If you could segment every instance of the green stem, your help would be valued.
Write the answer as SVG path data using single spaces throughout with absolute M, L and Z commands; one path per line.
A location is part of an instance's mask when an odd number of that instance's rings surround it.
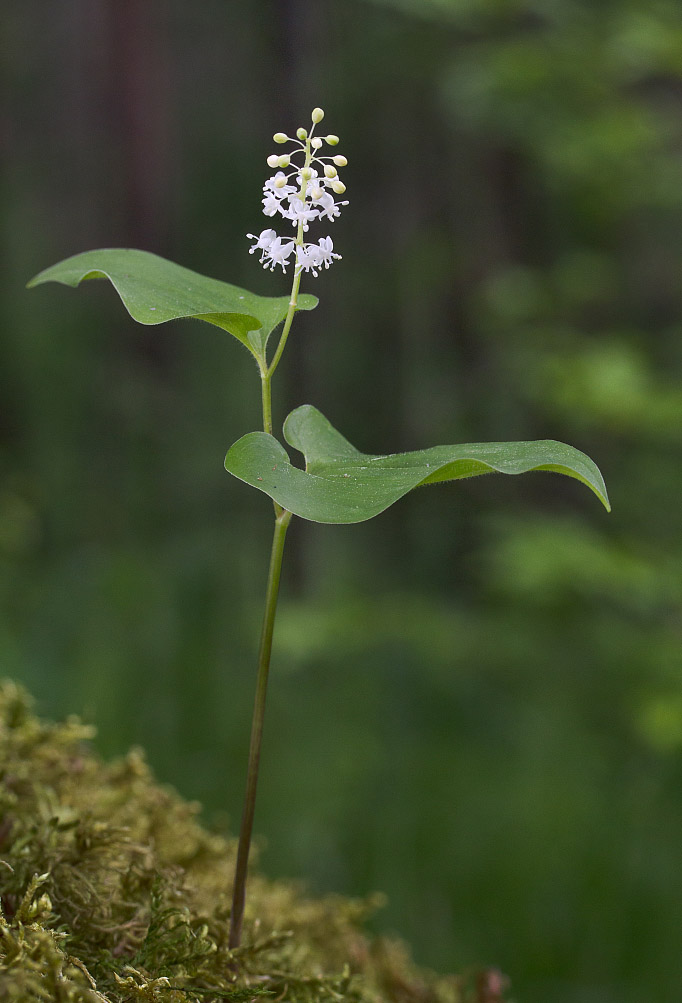
M 240 945 L 245 899 L 246 878 L 254 815 L 266 695 L 278 594 L 285 538 L 292 513 L 282 510 L 275 520 L 259 654 L 256 692 L 253 715 L 245 800 L 239 840 L 233 894 L 229 939 L 229 946 L 232 950 Z
M 266 433 L 272 434 L 272 414 L 271 391 L 271 374 L 265 366 L 261 365 L 261 382 L 262 402 L 263 428 Z
M 280 338 L 273 360 L 267 370 L 267 374 L 271 377 L 278 365 L 284 350 L 297 306 L 301 277 L 301 272 L 295 268 L 291 291 L 289 307 Z M 309 135 L 306 141 L 306 152 L 303 170 L 309 169 L 312 159 L 312 150 Z M 299 221 L 295 243 L 296 247 L 303 246 L 303 223 Z M 303 179 L 299 198 L 305 202 L 307 183 Z
M 267 375 L 271 378 L 282 356 L 297 307 L 298 295 L 301 278 L 301 273 L 295 271 L 291 291 L 289 307 L 275 355 L 267 371 Z M 303 233 L 302 224 L 299 224 L 299 231 L 297 236 L 296 245 L 302 244 L 302 239 Z

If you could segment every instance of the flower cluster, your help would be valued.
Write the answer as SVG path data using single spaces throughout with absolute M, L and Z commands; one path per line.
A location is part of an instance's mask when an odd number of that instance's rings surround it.
M 272 154 L 267 159 L 268 167 L 280 169 L 264 184 L 263 211 L 267 217 L 280 216 L 289 221 L 296 230 L 296 237 L 283 239 L 272 229 L 265 229 L 258 236 L 248 233 L 248 237 L 256 241 L 250 249 L 250 254 L 260 250 L 260 262 L 272 271 L 279 264 L 285 272 L 290 263 L 295 262 L 295 274 L 310 272 L 316 277 L 320 268 L 328 268 L 332 261 L 342 257 L 333 251 L 333 243 L 330 236 L 320 238 L 317 243 L 305 241 L 303 236 L 312 221 L 326 219 L 332 222 L 340 213 L 340 206 L 348 205 L 348 201 L 335 201 L 334 196 L 345 193 L 345 186 L 339 178 L 337 168 L 347 165 L 347 159 L 341 155 L 322 156 L 318 152 L 326 145 L 333 147 L 339 143 L 338 137 L 331 134 L 321 138 L 314 136 L 314 127 L 322 121 L 324 113 L 320 107 L 312 111 L 312 128 L 308 131 L 299 127 L 294 140 L 283 133 L 276 133 L 273 138 L 277 144 L 293 143 L 297 148 L 285 155 Z M 294 161 L 297 156 L 303 160 L 298 163 Z

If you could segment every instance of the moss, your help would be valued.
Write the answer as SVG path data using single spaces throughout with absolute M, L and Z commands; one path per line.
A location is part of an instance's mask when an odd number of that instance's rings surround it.
M 416 969 L 400 942 L 366 936 L 361 925 L 377 900 L 357 901 L 336 897 L 309 900 L 294 884 L 269 881 L 256 872 L 251 875 L 242 948 L 228 950 L 229 901 L 236 843 L 207 832 L 198 822 L 199 807 L 155 782 L 140 750 L 110 764 L 103 763 L 87 745 L 94 732 L 73 717 L 58 725 L 41 721 L 32 713 L 30 697 L 18 686 L 6 681 L 0 689 L 0 1003 L 34 1001 L 81 1003 L 212 1003 L 219 1000 L 255 1000 L 260 996 L 284 1003 L 466 1003 L 498 1003 L 503 995 L 495 972 L 474 973 L 471 978 L 439 977 Z

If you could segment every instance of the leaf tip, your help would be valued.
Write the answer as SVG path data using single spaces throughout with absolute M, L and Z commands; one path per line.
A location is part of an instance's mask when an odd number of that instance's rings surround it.
M 29 279 L 25 286 L 26 289 L 31 289 L 43 283 L 47 280 L 43 277 L 47 269 L 44 269 Z

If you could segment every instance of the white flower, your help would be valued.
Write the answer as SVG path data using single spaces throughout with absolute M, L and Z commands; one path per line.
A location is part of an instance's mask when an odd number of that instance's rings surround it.
M 262 188 L 265 193 L 274 192 L 281 197 L 294 193 L 298 190 L 295 186 L 290 185 L 286 185 L 287 175 L 282 171 L 278 171 L 275 175 L 267 180 Z
M 255 234 L 248 233 L 246 236 L 257 241 L 249 250 L 249 253 L 252 254 L 258 249 L 262 251 L 260 261 L 262 262 L 265 254 L 270 246 L 277 236 L 274 229 L 264 229 L 257 238 Z
M 297 196 L 293 196 L 289 198 L 289 210 L 280 210 L 283 216 L 292 221 L 292 226 L 297 227 L 299 223 L 303 223 L 303 231 L 306 232 L 309 228 L 309 221 L 316 219 L 319 215 L 319 211 L 316 207 L 312 207 L 307 201 L 302 200 Z
M 347 200 L 336 204 L 332 196 L 329 192 L 324 192 L 318 199 L 316 204 L 320 207 L 319 212 L 320 219 L 327 218 L 332 221 L 340 215 L 340 206 L 349 204 Z
M 333 242 L 331 237 L 327 236 L 320 239 L 318 243 L 320 249 L 318 253 L 321 264 L 324 264 L 325 269 L 328 269 L 333 259 L 341 259 L 342 256 L 333 251 Z
M 311 243 L 296 247 L 296 266 L 299 271 L 312 271 L 313 276 L 317 277 L 319 268 L 324 266 L 327 270 L 334 259 L 341 259 L 341 256 L 333 251 L 333 242 L 331 237 L 327 236 L 320 239 L 317 244 Z
M 262 199 L 263 209 L 263 213 L 268 216 L 273 216 L 278 212 L 285 214 L 281 204 L 283 200 L 296 194 L 299 190 L 294 186 L 286 184 L 287 176 L 281 171 L 267 180 L 262 189 L 266 196 Z
M 269 265 L 272 272 L 276 265 L 280 265 L 285 272 L 288 260 L 294 248 L 295 244 L 293 239 L 284 241 L 278 236 L 274 241 L 272 241 L 261 259 L 265 268 Z
M 298 272 L 305 271 L 305 272 L 312 271 L 313 276 L 317 277 L 318 273 L 317 269 L 320 265 L 319 254 L 319 247 L 314 244 L 305 244 L 296 248 L 296 269 Z
M 281 199 L 278 195 L 272 194 L 268 194 L 262 199 L 263 209 L 263 213 L 267 216 L 274 216 L 279 211 L 281 211 Z

